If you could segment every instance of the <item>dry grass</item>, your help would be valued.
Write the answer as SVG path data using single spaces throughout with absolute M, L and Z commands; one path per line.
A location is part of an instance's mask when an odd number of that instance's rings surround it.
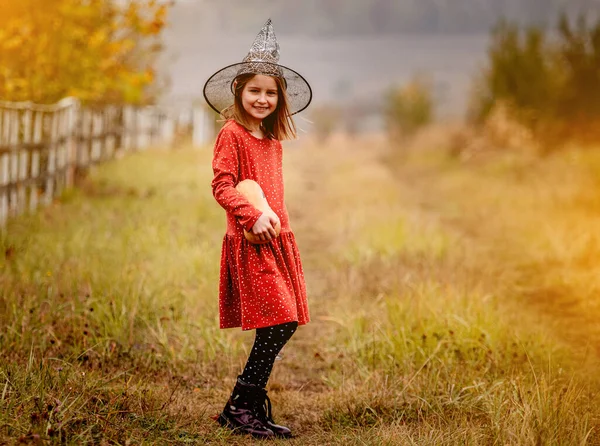
M 299 330 L 277 364 L 269 385 L 277 419 L 292 426 L 298 438 L 285 443 L 308 445 L 485 444 L 594 444 L 599 441 L 596 381 L 581 371 L 596 370 L 592 355 L 571 354 L 583 335 L 596 340 L 592 324 L 597 302 L 597 220 L 593 205 L 600 200 L 589 187 L 600 167 L 590 154 L 577 153 L 581 160 L 565 169 L 558 157 L 530 167 L 504 159 L 468 166 L 433 156 L 411 156 L 396 165 L 381 142 L 332 141 L 326 146 L 291 147 L 286 154 L 286 193 L 291 219 L 304 261 L 313 322 Z M 36 444 L 253 444 L 251 439 L 229 435 L 210 419 L 222 406 L 251 346 L 252 334 L 217 328 L 216 285 L 224 216 L 210 195 L 210 152 L 185 150 L 169 153 L 155 150 L 100 167 L 81 191 L 68 193 L 61 201 L 37 215 L 12 222 L 2 239 L 0 320 L 2 324 L 0 348 L 4 361 L 0 368 L 0 440 Z

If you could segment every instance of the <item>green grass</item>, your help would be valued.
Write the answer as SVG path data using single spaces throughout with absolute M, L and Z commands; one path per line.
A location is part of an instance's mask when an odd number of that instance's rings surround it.
M 596 444 L 600 441 L 594 364 L 575 352 L 572 339 L 554 328 L 567 326 L 561 314 L 541 311 L 541 304 L 523 304 L 523 297 L 543 286 L 557 287 L 558 278 L 543 273 L 551 260 L 562 265 L 562 283 L 581 300 L 599 284 L 579 263 L 582 255 L 591 262 L 598 254 L 591 233 L 572 244 L 562 223 L 548 227 L 549 240 L 539 235 L 530 203 L 542 203 L 536 212 L 553 212 L 555 201 L 578 196 L 584 201 L 571 207 L 582 228 L 595 218 L 588 205 L 596 200 L 577 174 L 552 191 L 530 183 L 514 186 L 515 167 L 502 167 L 503 160 L 475 168 L 442 160 L 400 165 L 379 163 L 380 149 L 357 144 L 331 145 L 326 149 L 310 146 L 286 151 L 286 192 L 288 207 L 304 263 L 313 322 L 300 328 L 277 362 L 269 386 L 277 421 L 291 425 L 298 438 L 284 443 L 308 445 L 341 444 Z M 69 192 L 46 210 L 12 221 L 2 236 L 0 320 L 0 440 L 47 444 L 253 444 L 251 439 L 231 435 L 209 418 L 222 407 L 248 353 L 253 334 L 218 328 L 217 279 L 225 216 L 210 194 L 210 149 L 144 152 L 98 167 L 79 190 Z M 539 175 L 553 176 L 555 169 L 547 159 L 538 169 Z M 488 222 L 475 215 L 494 208 L 500 217 Z M 499 221 L 519 220 L 508 237 Z M 475 202 L 478 212 L 466 212 Z

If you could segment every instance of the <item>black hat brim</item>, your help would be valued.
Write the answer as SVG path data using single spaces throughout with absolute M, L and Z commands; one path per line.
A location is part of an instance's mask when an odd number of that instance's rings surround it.
M 212 109 L 219 113 L 234 103 L 234 96 L 231 86 L 240 71 L 249 64 L 243 62 L 230 65 L 214 73 L 206 82 L 203 89 L 204 98 Z M 286 84 L 286 91 L 291 115 L 301 112 L 308 107 L 312 99 L 312 90 L 305 78 L 295 71 L 282 65 L 269 63 L 268 65 L 277 67 L 282 74 Z M 254 62 L 253 64 L 262 64 Z

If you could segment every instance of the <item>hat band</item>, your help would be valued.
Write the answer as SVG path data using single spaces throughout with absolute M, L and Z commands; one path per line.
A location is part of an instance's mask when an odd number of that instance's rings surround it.
M 261 75 L 274 76 L 284 78 L 283 72 L 280 67 L 276 64 L 271 63 L 267 62 L 245 62 L 237 72 L 236 77 L 245 74 L 257 74 Z
M 238 77 L 242 75 L 248 74 L 272 76 L 278 77 L 282 79 L 283 81 L 284 88 L 287 89 L 287 81 L 283 73 L 283 71 L 279 65 L 267 62 L 244 62 L 234 78 L 231 82 L 230 87 L 231 91 L 235 94 L 235 89 L 234 85 Z

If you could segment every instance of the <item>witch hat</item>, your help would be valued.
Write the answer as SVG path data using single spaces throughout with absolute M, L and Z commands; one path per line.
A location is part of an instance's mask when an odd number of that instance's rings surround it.
M 286 91 L 291 115 L 297 113 L 308 107 L 312 98 L 312 90 L 307 81 L 296 71 L 279 64 L 280 51 L 270 18 L 262 28 L 255 39 L 249 52 L 240 63 L 236 63 L 223 68 L 212 75 L 207 81 L 203 89 L 205 100 L 216 112 L 220 113 L 234 103 L 233 82 L 239 75 L 251 73 L 279 77 L 283 79 L 286 86 Z

